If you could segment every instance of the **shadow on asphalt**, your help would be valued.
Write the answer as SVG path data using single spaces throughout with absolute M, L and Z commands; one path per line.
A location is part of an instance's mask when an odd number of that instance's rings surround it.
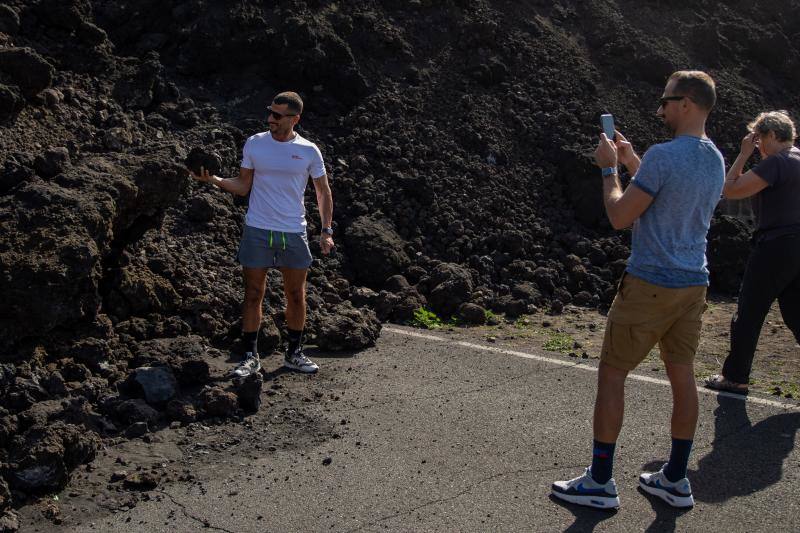
M 711 451 L 698 460 L 698 469 L 688 471 L 696 502 L 721 503 L 735 497 L 748 495 L 762 490 L 781 480 L 783 472 L 783 463 L 793 449 L 796 433 L 800 427 L 800 412 L 790 412 L 773 415 L 753 425 L 748 416 L 746 402 L 738 399 L 717 396 L 718 407 L 714 411 L 714 438 Z M 664 464 L 665 460 L 649 462 L 643 466 L 643 471 L 656 471 Z M 668 508 L 667 504 L 654 498 L 653 509 Z
M 314 358 L 329 359 L 345 359 L 352 358 L 364 351 L 364 349 L 358 350 L 343 350 L 339 351 L 321 350 L 317 347 L 309 347 L 304 347 L 304 352 L 313 360 Z
M 726 501 L 731 498 L 758 492 L 781 480 L 784 462 L 794 447 L 796 433 L 800 427 L 800 412 L 787 412 L 771 416 L 753 425 L 748 416 L 746 402 L 736 399 L 717 396 L 718 406 L 715 410 L 715 435 L 711 451 L 699 460 L 697 470 L 689 474 L 696 500 L 716 503 Z
M 680 509 L 671 507 L 661 499 L 646 492 L 641 487 L 637 487 L 638 492 L 642 495 L 649 501 L 656 516 L 652 523 L 644 531 L 648 533 L 673 532 L 676 530 L 677 519 L 684 514 L 690 511 L 690 509 Z M 645 466 L 644 471 L 654 471 L 660 469 L 664 462 L 659 462 L 657 464 L 651 463 Z
M 800 412 L 783 413 L 769 417 L 754 425 L 749 420 L 746 402 L 738 399 L 717 396 L 718 406 L 715 410 L 715 432 L 711 451 L 699 460 L 697 470 L 688 472 L 696 502 L 721 503 L 734 497 L 748 495 L 762 490 L 781 480 L 784 461 L 794 447 L 795 435 L 800 425 Z M 662 500 L 638 488 L 639 492 L 648 499 L 656 515 L 646 532 L 675 532 L 677 519 L 690 510 L 673 508 Z M 643 471 L 658 471 L 666 460 L 654 460 L 642 466 Z
M 571 525 L 564 529 L 564 533 L 577 533 L 593 531 L 599 523 L 616 515 L 618 510 L 605 510 L 582 506 L 563 501 L 555 497 L 551 494 L 549 497 L 551 501 L 569 511 L 574 515 L 575 520 Z

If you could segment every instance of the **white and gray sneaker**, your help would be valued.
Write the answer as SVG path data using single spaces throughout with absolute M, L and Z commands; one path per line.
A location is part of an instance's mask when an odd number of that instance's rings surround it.
M 590 468 L 586 468 L 583 475 L 567 481 L 557 481 L 552 484 L 551 494 L 555 497 L 571 503 L 603 509 L 616 509 L 620 507 L 620 502 L 615 481 L 612 477 L 606 484 L 598 484 L 592 477 Z
M 261 370 L 261 365 L 259 355 L 252 352 L 246 352 L 241 362 L 230 373 L 231 377 L 240 378 L 246 377 Z
M 646 492 L 662 499 L 673 507 L 683 508 L 694 507 L 694 502 L 690 482 L 686 477 L 675 482 L 670 482 L 664 473 L 666 464 L 658 472 L 652 473 L 642 473 L 639 478 L 640 486 Z
M 303 352 L 302 348 L 298 348 L 292 354 L 286 354 L 284 361 L 284 366 L 293 370 L 305 373 L 316 373 L 319 369 L 318 365 L 309 359 Z

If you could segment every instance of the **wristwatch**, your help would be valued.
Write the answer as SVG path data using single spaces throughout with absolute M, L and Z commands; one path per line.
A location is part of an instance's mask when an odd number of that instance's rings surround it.
M 617 172 L 617 168 L 615 167 L 604 167 L 600 170 L 602 171 L 602 176 L 604 177 L 618 173 Z
M 333 235 L 334 231 L 332 227 L 323 227 L 321 231 L 322 234 Z

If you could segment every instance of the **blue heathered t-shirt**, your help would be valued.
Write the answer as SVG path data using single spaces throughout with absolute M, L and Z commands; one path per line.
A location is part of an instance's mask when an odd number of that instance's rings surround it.
M 708 273 L 706 257 L 707 234 L 713 212 L 720 198 L 725 176 L 724 159 L 712 141 L 706 138 L 682 135 L 669 142 L 652 146 L 644 155 L 639 169 L 631 183 L 655 198 L 653 202 L 633 224 L 632 249 L 627 268 L 629 273 L 653 284 L 671 288 L 708 285 Z

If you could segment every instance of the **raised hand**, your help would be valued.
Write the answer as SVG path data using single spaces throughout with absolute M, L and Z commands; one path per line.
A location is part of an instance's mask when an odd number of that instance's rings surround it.
M 740 149 L 741 154 L 749 157 L 753 152 L 758 145 L 759 139 L 757 132 L 750 132 L 742 139 Z
M 188 169 L 190 175 L 195 179 L 199 181 L 207 183 L 211 183 L 213 177 L 202 165 L 200 168 L 200 175 L 195 174 L 191 169 Z
M 597 165 L 602 168 L 607 167 L 616 167 L 618 163 L 617 148 L 613 141 L 608 138 L 605 133 L 601 133 L 600 140 L 594 154 L 595 160 Z
M 636 161 L 638 161 L 638 157 L 630 143 L 623 134 L 615 130 L 615 145 L 617 149 L 618 162 L 628 167 Z

